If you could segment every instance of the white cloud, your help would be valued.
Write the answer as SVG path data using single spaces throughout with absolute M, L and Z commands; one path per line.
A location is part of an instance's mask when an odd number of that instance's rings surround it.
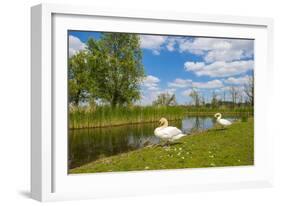
M 166 89 L 162 92 L 165 93 L 169 93 L 170 95 L 175 93 L 176 92 L 176 88 L 169 88 L 167 89 Z
M 161 89 L 159 86 L 160 79 L 157 77 L 151 75 L 147 75 L 149 76 L 145 77 L 142 83 L 141 95 L 142 93 L 141 99 L 139 103 L 142 105 L 148 105 L 152 104 L 153 101 L 156 100 L 159 94 L 164 93 L 175 94 L 176 90 L 176 88 L 169 88 Z
M 249 78 L 251 78 L 247 75 L 245 76 L 236 78 L 234 77 L 230 77 L 224 80 L 224 82 L 228 84 L 243 85 L 249 82 Z
M 74 36 L 70 35 L 69 38 L 69 55 L 70 57 L 77 53 L 78 52 L 85 49 L 86 48 L 86 44 L 84 43 L 78 38 Z
M 189 96 L 193 90 L 192 89 L 188 89 L 184 91 L 181 93 L 183 96 L 189 97 Z
M 142 82 L 142 85 L 149 88 L 152 87 L 157 87 L 159 82 L 160 82 L 160 79 L 157 77 L 151 75 L 147 75 L 149 76 L 146 76 Z
M 150 75 L 149 75 L 145 77 L 142 82 L 142 86 L 143 86 L 148 90 L 153 91 L 155 92 L 159 90 L 158 84 L 160 81 L 161 80 L 157 77 Z
M 247 58 L 251 58 L 253 54 L 253 40 L 235 39 L 212 38 L 192 38 L 194 39 L 188 38 L 190 39 L 182 39 L 179 41 L 179 52 L 189 52 L 198 55 L 203 55 L 204 59 L 207 63 L 211 63 L 217 61 L 224 61 L 228 62 L 236 60 L 239 60 Z
M 143 88 L 141 92 L 142 93 L 142 97 L 139 103 L 142 105 L 151 105 L 153 101 L 157 99 L 158 95 L 162 93 L 169 93 L 170 95 L 175 94 L 176 90 L 175 88 L 170 88 L 162 90 L 163 89 L 157 88 L 157 90 L 152 90 L 148 88 Z
M 168 83 L 168 87 L 184 88 L 187 87 L 191 86 L 192 82 L 192 80 L 186 79 L 187 80 L 178 78 L 176 79 L 172 82 L 170 82 Z
M 140 35 L 141 47 L 141 48 L 146 49 L 152 50 L 153 54 L 158 55 L 160 54 L 160 50 L 162 49 L 162 46 L 166 41 L 168 37 L 164 36 L 152 35 Z
M 168 87 L 173 88 L 188 88 L 205 89 L 209 89 L 220 88 L 224 86 L 223 82 L 221 80 L 217 80 L 217 79 L 209 81 L 203 82 L 195 82 L 189 79 L 182 79 L 178 78 L 173 81 L 174 82 L 169 82 L 168 85 Z
M 213 49 L 213 45 L 212 47 L 213 41 L 215 39 L 209 38 L 197 38 L 193 39 L 189 38 L 191 39 L 181 39 L 181 41 L 179 41 L 179 46 L 180 52 L 188 52 L 196 54 L 204 54 L 204 51 L 207 51 Z
M 224 86 L 222 82 L 223 81 L 217 80 L 210 80 L 212 81 L 202 82 L 193 82 L 192 85 L 193 87 L 201 89 L 210 89 L 219 88 Z
M 253 69 L 254 64 L 254 60 L 243 60 L 239 61 L 227 62 L 222 61 L 218 61 L 210 64 L 206 64 L 203 62 L 196 63 L 194 62 L 185 62 L 184 66 L 186 70 L 186 71 L 190 71 L 195 73 L 198 76 L 204 76 L 202 75 L 213 77 L 226 77 L 241 74 L 246 72 L 249 70 Z
M 174 47 L 175 43 L 176 42 L 169 42 L 166 46 L 167 50 L 172 52 L 173 51 L 176 49 Z
M 253 54 L 254 45 L 253 40 L 241 39 L 212 38 L 196 37 L 197 38 L 184 37 L 166 36 L 152 35 L 140 35 L 141 44 L 141 48 L 151 50 L 153 54 L 158 55 L 160 54 L 160 51 L 165 49 L 171 52 L 176 51 L 183 52 L 187 52 L 202 56 L 205 62 L 210 63 L 217 61 L 224 61 L 228 62 L 236 60 L 240 60 L 248 58 L 252 58 Z
M 211 62 L 220 61 L 227 61 L 227 62 L 235 60 L 240 60 L 242 58 L 243 54 L 243 50 L 213 50 L 209 52 L 208 52 L 206 56 L 204 58 L 205 61 L 209 63 Z
M 167 42 L 166 47 L 168 51 L 172 52 L 176 50 L 177 43 L 180 41 L 181 37 L 169 37 L 167 40 Z
M 206 66 L 204 62 L 185 62 L 184 64 L 184 68 L 188 71 L 194 71 L 192 72 L 200 71 Z
M 143 80 L 141 86 L 142 84 L 141 95 L 141 99 L 139 103 L 142 105 L 147 105 L 151 104 L 153 100 L 157 97 L 160 89 L 158 86 L 158 84 L 160 81 L 161 80 L 157 77 L 151 75 L 147 75 Z
M 148 105 L 152 104 L 152 102 L 156 99 L 159 94 L 159 91 L 155 90 L 157 91 L 151 90 L 142 90 L 142 97 L 139 103 L 142 105 Z

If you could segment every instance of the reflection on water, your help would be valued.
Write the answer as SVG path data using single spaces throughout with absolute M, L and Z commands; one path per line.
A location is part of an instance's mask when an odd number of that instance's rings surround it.
M 103 157 L 109 156 L 137 149 L 145 146 L 149 144 L 156 144 L 160 142 L 159 138 L 154 136 L 154 129 L 159 126 L 155 123 L 143 123 L 145 124 L 140 124 L 120 126 L 101 128 L 79 129 L 73 130 L 69 130 L 69 151 L 68 149 L 69 169 L 74 168 Z M 214 125 L 215 121 L 212 117 L 187 117 L 179 121 L 169 122 L 169 125 L 178 127 L 180 129 L 186 134 L 210 128 Z M 229 118 L 233 120 L 233 118 Z

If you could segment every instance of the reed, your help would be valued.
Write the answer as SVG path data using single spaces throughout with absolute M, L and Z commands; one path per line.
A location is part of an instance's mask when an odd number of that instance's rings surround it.
M 236 108 L 232 109 L 226 108 L 214 109 L 216 108 L 199 107 L 199 108 L 187 106 L 167 106 L 169 107 L 161 106 L 143 106 L 123 107 L 119 107 L 113 108 L 109 106 L 98 106 L 92 109 L 86 108 L 82 108 L 76 107 L 69 110 L 69 129 L 89 128 L 102 127 L 115 126 L 129 124 L 135 124 L 149 122 L 158 122 L 161 117 L 165 117 L 169 120 L 173 120 L 182 119 L 185 115 L 196 116 L 207 116 L 212 115 L 217 112 L 221 112 L 225 115 L 229 114 L 234 116 L 243 114 L 247 114 L 247 116 L 253 115 L 253 109 L 245 107 L 243 108 Z

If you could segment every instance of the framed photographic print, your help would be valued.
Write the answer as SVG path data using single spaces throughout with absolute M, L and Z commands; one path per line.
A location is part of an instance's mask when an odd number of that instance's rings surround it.
M 267 125 L 267 110 L 270 106 L 270 94 L 272 71 L 272 19 L 263 18 L 201 15 L 192 14 L 131 11 L 47 4 L 35 6 L 31 9 L 32 73 L 32 111 L 31 192 L 33 198 L 41 201 L 88 198 L 172 192 L 180 192 L 272 186 L 272 143 L 273 137 Z

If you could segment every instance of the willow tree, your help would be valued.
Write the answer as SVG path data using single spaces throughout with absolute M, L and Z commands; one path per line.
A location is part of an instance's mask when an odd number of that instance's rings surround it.
M 134 102 L 140 99 L 140 84 L 144 76 L 144 71 L 142 63 L 142 52 L 140 48 L 140 41 L 139 36 L 134 34 L 112 33 L 103 33 L 100 40 L 96 41 L 92 39 L 88 41 L 88 51 L 90 55 L 89 61 L 89 65 L 91 69 L 91 78 L 94 79 L 94 86 L 95 90 L 93 91 L 101 100 L 109 102 L 113 107 L 132 104 Z

